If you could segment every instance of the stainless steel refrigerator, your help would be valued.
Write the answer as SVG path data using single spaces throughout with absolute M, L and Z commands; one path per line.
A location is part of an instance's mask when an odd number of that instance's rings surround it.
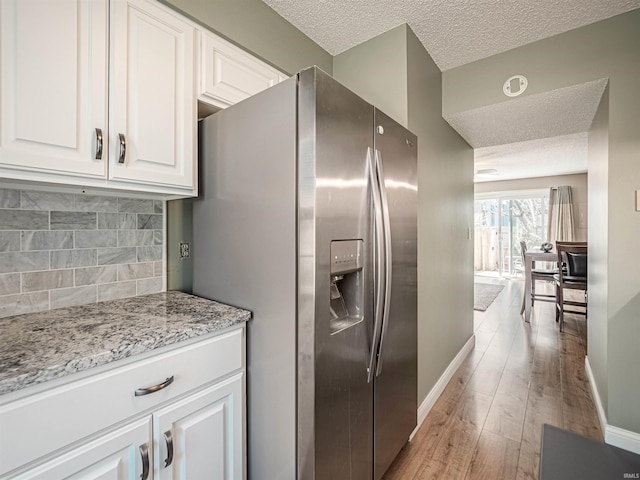
M 247 330 L 247 411 L 248 477 L 253 480 L 303 480 L 380 479 L 416 427 L 417 407 L 417 193 L 416 136 L 320 70 L 314 67 L 202 121 L 199 128 L 201 195 L 193 204 L 194 293 L 253 311 Z

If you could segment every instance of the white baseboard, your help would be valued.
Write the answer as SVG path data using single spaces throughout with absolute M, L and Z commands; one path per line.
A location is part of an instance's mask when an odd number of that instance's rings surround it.
M 640 434 L 627 430 L 616 427 L 608 424 L 605 431 L 605 443 L 612 445 L 637 454 L 640 454 Z
M 606 431 L 607 421 L 606 414 L 603 407 L 601 400 L 589 361 L 588 356 L 585 356 L 585 369 L 590 383 L 591 391 L 595 404 L 600 424 L 601 429 L 604 433 Z
M 408 440 L 411 441 L 438 399 L 457 370 L 473 348 L 475 344 L 475 335 L 472 335 L 454 358 L 433 387 L 419 407 L 418 411 L 417 425 Z
M 588 355 L 585 359 L 585 369 L 589 379 L 592 395 L 594 399 L 601 427 L 604 434 L 604 439 L 605 443 L 615 446 L 634 453 L 640 454 L 640 433 L 638 433 L 616 427 L 607 423 L 607 419 L 589 362 Z

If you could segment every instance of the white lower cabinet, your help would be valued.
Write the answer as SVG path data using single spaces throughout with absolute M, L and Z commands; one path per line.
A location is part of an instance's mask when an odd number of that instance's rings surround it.
M 243 480 L 245 476 L 245 328 L 235 328 L 220 334 L 140 360 L 127 362 L 122 366 L 3 404 L 0 396 L 0 479 L 39 480 L 71 479 L 76 480 Z
M 25 473 L 14 478 L 21 480 L 44 480 L 63 479 L 86 480 L 131 480 L 144 478 L 143 471 L 150 472 L 150 453 L 148 449 L 151 427 L 151 422 L 149 416 L 100 437 Z M 151 478 L 148 472 L 146 478 Z
M 156 479 L 167 480 L 201 480 L 218 479 L 222 480 L 243 479 L 243 461 L 242 410 L 243 384 L 241 375 L 237 375 L 222 383 L 206 389 L 181 401 L 166 407 L 153 415 L 154 431 L 154 444 L 158 453 L 154 460 Z
M 15 478 L 21 480 L 42 480 L 63 479 L 86 480 L 149 480 L 153 479 L 172 480 L 230 480 L 243 478 L 243 376 L 241 372 L 227 380 L 212 386 L 166 407 L 151 415 L 97 438 Z

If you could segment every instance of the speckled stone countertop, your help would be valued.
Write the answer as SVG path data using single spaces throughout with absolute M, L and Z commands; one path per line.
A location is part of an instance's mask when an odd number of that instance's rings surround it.
M 250 320 L 250 312 L 180 292 L 162 293 L 9 317 L 0 318 L 0 395 L 92 368 L 223 329 Z

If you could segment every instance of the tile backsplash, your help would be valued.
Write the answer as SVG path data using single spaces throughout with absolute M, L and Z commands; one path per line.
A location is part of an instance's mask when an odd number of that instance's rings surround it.
M 165 202 L 156 200 L 10 189 L 0 188 L 0 317 L 159 292 L 165 289 L 163 255 Z

